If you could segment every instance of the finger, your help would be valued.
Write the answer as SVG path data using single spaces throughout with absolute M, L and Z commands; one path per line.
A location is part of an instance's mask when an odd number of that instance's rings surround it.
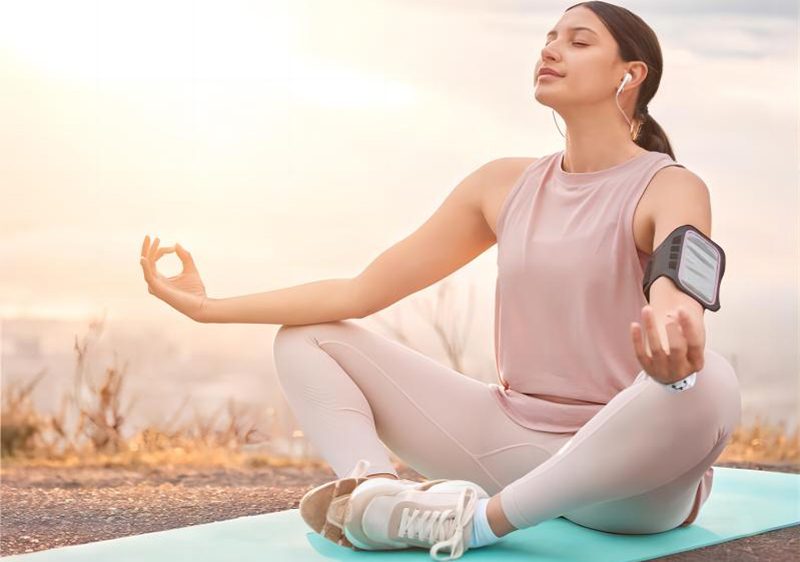
M 687 368 L 686 350 L 687 346 L 685 338 L 677 321 L 674 317 L 670 315 L 667 320 L 666 327 L 670 352 L 668 358 L 668 366 L 670 379 L 680 380 L 686 376 L 685 372 Z
M 159 249 L 156 254 L 155 259 L 156 263 L 163 255 L 175 252 L 175 246 L 170 246 L 172 247 L 167 247 L 159 248 Z
M 147 257 L 140 257 L 140 264 L 142 268 L 145 279 L 148 285 L 152 287 L 153 281 L 151 271 L 149 267 L 149 262 Z
M 145 235 L 142 245 L 141 250 L 141 257 L 145 257 L 147 256 L 147 252 L 149 248 L 149 243 L 150 243 L 148 235 Z
M 686 336 L 688 348 L 687 351 L 687 358 L 695 371 L 703 368 L 703 359 L 704 355 L 702 327 L 696 325 L 689 313 L 681 308 L 678 311 L 680 324 L 683 331 Z
M 150 264 L 154 264 L 155 259 L 155 255 L 159 246 L 160 242 L 160 238 L 156 237 L 148 252 L 148 260 Z
M 146 258 L 140 258 L 141 263 L 144 270 L 149 292 L 157 296 L 163 291 L 163 286 L 159 281 L 159 275 L 150 261 Z
M 666 318 L 665 327 L 668 338 L 668 346 L 671 355 L 674 352 L 681 352 L 685 353 L 687 346 L 686 338 L 674 313 L 668 313 Z
M 657 366 L 666 366 L 666 354 L 662 346 L 657 330 L 654 311 L 652 307 L 648 305 L 643 309 L 646 334 L 650 347 L 651 355 Z
M 641 325 L 637 323 L 632 323 L 631 328 L 631 333 L 636 354 L 643 367 L 648 371 L 652 369 L 652 361 L 646 350 L 643 342 Z
M 178 243 L 176 243 L 176 252 L 181 261 L 183 265 L 184 272 L 188 273 L 191 272 L 196 272 L 197 270 L 191 254 Z

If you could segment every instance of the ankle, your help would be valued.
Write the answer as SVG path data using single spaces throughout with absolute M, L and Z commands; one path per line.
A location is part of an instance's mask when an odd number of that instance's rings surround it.
M 508 520 L 503 511 L 501 506 L 499 493 L 491 498 L 487 505 L 486 512 L 488 523 L 493 532 L 496 536 L 501 537 L 514 531 L 517 530 Z

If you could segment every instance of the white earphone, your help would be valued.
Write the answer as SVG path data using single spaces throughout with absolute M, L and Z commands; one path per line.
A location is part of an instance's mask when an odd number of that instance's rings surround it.
M 633 77 L 630 73 L 626 72 L 626 73 L 621 84 L 618 89 L 616 93 L 619 94 L 624 88 L 628 81 L 632 80 Z

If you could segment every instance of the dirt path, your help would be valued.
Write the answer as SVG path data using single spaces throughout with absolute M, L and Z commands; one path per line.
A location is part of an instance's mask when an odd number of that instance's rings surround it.
M 4 556 L 133 535 L 296 508 L 305 491 L 336 477 L 330 469 L 264 468 L 241 470 L 213 468 L 206 469 L 166 468 L 144 471 L 112 469 L 9 469 L 4 467 L 0 476 L 0 556 Z M 793 561 L 800 544 L 800 526 L 785 529 L 664 558 L 672 562 L 710 560 L 717 562 L 728 560 L 746 561 L 750 560 Z M 722 466 L 800 472 L 799 466 L 780 467 L 772 465 L 734 464 L 718 463 Z M 397 465 L 401 478 L 423 479 L 420 475 L 404 465 Z

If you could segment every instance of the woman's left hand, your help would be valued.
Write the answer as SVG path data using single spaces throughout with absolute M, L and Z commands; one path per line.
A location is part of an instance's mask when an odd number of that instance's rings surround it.
M 635 322 L 631 324 L 631 334 L 638 359 L 643 368 L 649 375 L 662 384 L 668 384 L 682 380 L 691 374 L 702 369 L 704 362 L 705 332 L 701 317 L 695 319 L 682 308 L 667 312 L 666 328 L 668 343 L 667 352 L 662 345 L 657 330 L 654 308 L 648 304 L 642 310 L 648 342 L 652 355 L 648 355 L 644 343 L 641 325 Z

